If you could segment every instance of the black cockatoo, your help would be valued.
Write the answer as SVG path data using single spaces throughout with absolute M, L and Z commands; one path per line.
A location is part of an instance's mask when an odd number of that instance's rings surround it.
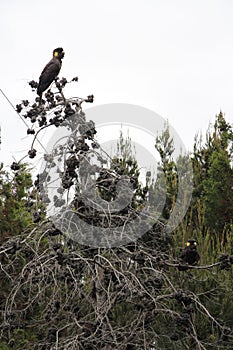
M 37 93 L 39 96 L 41 102 L 43 92 L 47 89 L 58 75 L 60 71 L 62 64 L 62 60 L 65 54 L 62 48 L 58 47 L 60 48 L 56 48 L 53 52 L 53 57 L 44 68 L 39 78 L 39 84 L 37 89 Z
M 197 241 L 194 239 L 189 239 L 186 243 L 186 245 L 184 249 L 180 252 L 180 257 L 179 255 L 181 265 L 178 267 L 180 271 L 183 270 L 187 270 L 188 268 L 189 267 L 182 265 L 184 264 L 193 266 L 197 265 L 198 261 L 200 260 L 200 256 L 197 250 Z

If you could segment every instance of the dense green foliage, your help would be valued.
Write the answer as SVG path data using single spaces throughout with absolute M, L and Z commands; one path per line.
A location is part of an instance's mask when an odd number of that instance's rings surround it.
M 26 228 L 30 228 L 30 225 L 32 225 L 33 221 L 32 213 L 35 212 L 35 194 L 32 188 L 32 177 L 29 170 L 23 164 L 18 171 L 7 171 L 3 168 L 3 164 L 1 164 L 0 175 L 0 229 L 1 241 L 4 238 L 11 238 L 9 237 L 20 235 Z

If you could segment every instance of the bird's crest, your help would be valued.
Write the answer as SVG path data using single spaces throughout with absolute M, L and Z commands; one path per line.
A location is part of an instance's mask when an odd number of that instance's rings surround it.
M 56 57 L 60 56 L 60 58 L 63 58 L 64 57 L 64 53 L 63 48 L 59 47 L 53 50 L 53 56 Z

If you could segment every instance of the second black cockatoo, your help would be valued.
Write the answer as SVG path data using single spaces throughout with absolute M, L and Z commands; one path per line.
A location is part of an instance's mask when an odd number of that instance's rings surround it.
M 181 265 L 179 266 L 179 270 L 184 270 L 188 269 L 187 267 L 182 264 L 184 264 L 194 266 L 199 262 L 200 258 L 200 256 L 197 250 L 197 241 L 194 239 L 189 239 L 186 243 L 186 244 L 185 248 L 181 251 L 180 256 L 179 255 Z

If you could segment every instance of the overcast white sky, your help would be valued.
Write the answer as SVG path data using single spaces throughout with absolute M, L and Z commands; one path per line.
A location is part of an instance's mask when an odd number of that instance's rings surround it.
M 194 135 L 201 130 L 205 132 L 209 124 L 221 108 L 229 122 L 233 123 L 233 1 L 229 0 L 90 0 L 41 0 L 37 1 L 27 0 L 1 0 L 0 7 L 1 54 L 0 77 L 0 87 L 15 104 L 26 98 L 30 99 L 34 97 L 27 82 L 33 79 L 37 80 L 42 69 L 49 60 L 54 47 L 63 46 L 65 53 L 61 75 L 70 78 L 79 75 L 79 82 L 74 88 L 71 95 L 84 96 L 93 93 L 95 97 L 94 105 L 122 102 L 134 104 L 151 109 L 169 121 L 178 133 L 188 149 L 192 150 Z M 11 164 L 13 155 L 18 158 L 27 151 L 26 127 L 1 95 L 0 98 L 0 122 L 2 129 L 2 141 L 0 161 Z

